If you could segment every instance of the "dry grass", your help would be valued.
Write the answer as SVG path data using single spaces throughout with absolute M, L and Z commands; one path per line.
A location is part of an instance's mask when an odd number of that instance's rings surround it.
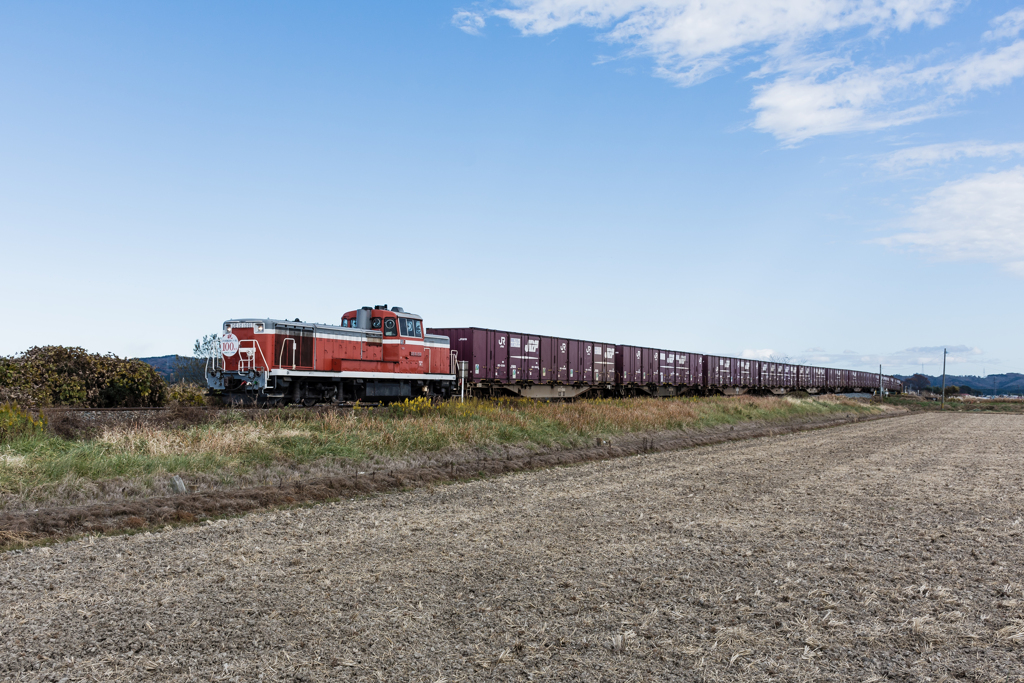
M 186 474 L 192 488 L 208 485 L 264 485 L 306 475 L 358 468 L 372 468 L 396 461 L 419 462 L 459 452 L 514 448 L 538 451 L 578 447 L 624 434 L 698 430 L 724 425 L 755 422 L 769 424 L 842 414 L 871 414 L 883 409 L 863 403 L 829 397 L 802 399 L 763 397 L 596 400 L 571 403 L 543 403 L 521 400 L 450 402 L 438 405 L 416 402 L 384 408 L 341 412 L 292 410 L 225 411 L 211 423 L 186 425 L 130 423 L 91 427 L 75 439 L 45 433 L 10 442 L 0 452 L 0 509 L 51 504 L 80 504 L 84 501 L 166 493 L 168 474 Z

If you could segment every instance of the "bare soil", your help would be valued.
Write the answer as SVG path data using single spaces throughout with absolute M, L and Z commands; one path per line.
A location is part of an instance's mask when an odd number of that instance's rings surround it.
M 1024 416 L 922 413 L 904 417 L 457 483 L 128 536 L 92 538 L 0 555 L 0 680 L 457 681 L 498 680 L 609 681 L 713 680 L 862 681 L 1024 681 L 1024 470 Z

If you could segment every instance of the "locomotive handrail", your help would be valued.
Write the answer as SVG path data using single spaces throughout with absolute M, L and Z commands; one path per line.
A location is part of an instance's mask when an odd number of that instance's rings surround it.
M 241 354 L 243 344 L 248 342 L 254 346 L 254 350 L 258 351 L 263 364 L 262 368 L 270 369 L 269 365 L 266 360 L 258 340 L 251 339 L 249 340 L 240 340 L 239 345 L 240 346 L 239 351 L 240 356 L 239 361 L 239 371 L 243 371 L 245 363 L 242 359 Z M 250 360 L 251 367 L 247 369 L 255 369 L 261 366 L 256 366 L 255 355 L 254 353 L 253 356 Z
M 217 372 L 219 368 L 217 364 L 223 365 L 223 356 L 219 354 L 212 356 L 207 356 L 205 360 L 204 374 L 208 377 L 210 375 Z M 212 371 L 211 368 L 211 363 L 212 365 Z
M 292 369 L 294 370 L 296 367 L 296 353 L 297 343 L 295 339 L 291 337 L 287 337 L 282 340 L 282 345 L 281 350 L 279 354 L 279 359 L 278 366 L 283 365 L 283 355 L 285 348 L 284 344 L 288 341 L 292 342 L 293 357 L 292 360 Z

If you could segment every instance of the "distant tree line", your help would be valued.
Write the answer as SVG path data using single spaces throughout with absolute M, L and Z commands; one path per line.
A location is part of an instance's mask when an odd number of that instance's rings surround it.
M 934 393 L 941 394 L 943 390 L 941 386 L 932 386 L 930 378 L 922 374 L 917 373 L 903 381 L 905 385 L 917 391 L 930 391 Z M 983 395 L 983 392 L 966 385 L 946 385 L 945 392 L 946 396 L 963 394 L 972 395 Z
M 208 359 L 219 357 L 219 338 L 215 335 L 207 335 L 195 341 L 192 356 L 175 356 L 171 368 L 169 379 L 171 383 L 183 382 L 205 386 L 206 382 L 206 371 Z

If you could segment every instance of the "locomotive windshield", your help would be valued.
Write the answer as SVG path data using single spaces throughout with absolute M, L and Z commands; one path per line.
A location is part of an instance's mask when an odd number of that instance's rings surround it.
M 421 321 L 408 318 L 399 318 L 401 335 L 411 337 L 422 337 L 422 332 Z
M 384 321 L 384 335 L 390 337 L 396 336 L 397 332 L 397 327 L 396 322 L 394 318 L 385 318 Z

